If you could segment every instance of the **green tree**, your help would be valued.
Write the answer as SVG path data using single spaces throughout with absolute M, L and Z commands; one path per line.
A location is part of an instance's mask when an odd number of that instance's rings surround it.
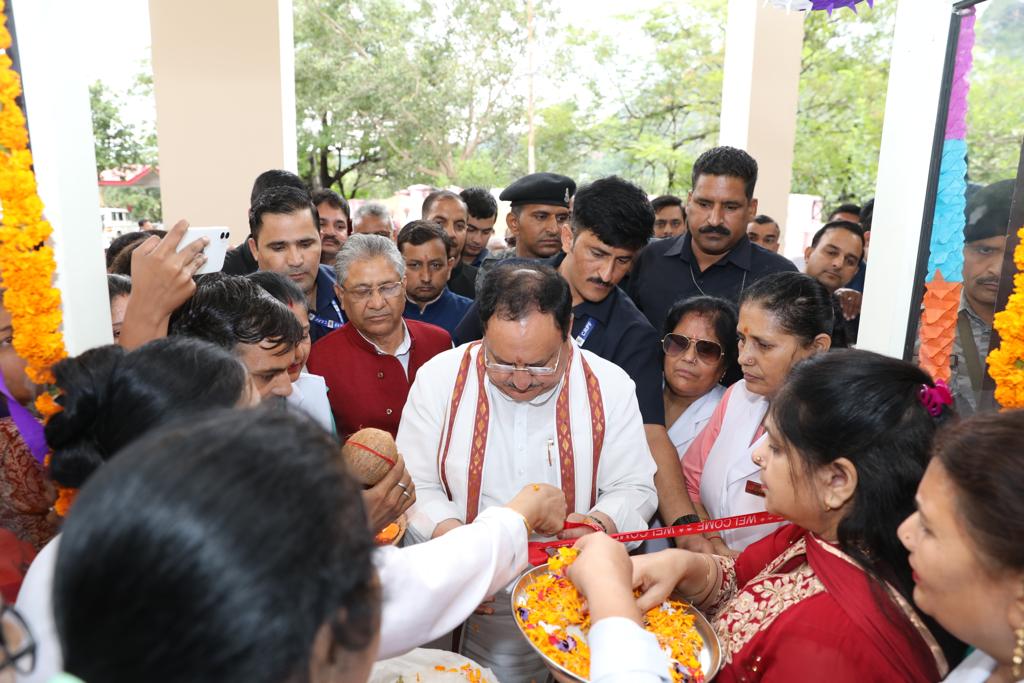
M 667 3 L 634 16 L 617 18 L 619 22 L 638 22 L 643 42 L 652 48 L 641 57 L 627 57 L 619 48 L 618 30 L 615 35 L 578 34 L 573 38 L 574 60 L 578 62 L 580 49 L 589 51 L 589 64 L 584 60 L 577 70 L 589 87 L 594 103 L 589 110 L 569 103 L 552 104 L 543 111 L 538 155 L 548 157 L 550 167 L 573 169 L 579 181 L 614 172 L 638 182 L 652 193 L 678 192 L 689 187 L 689 173 L 696 156 L 714 141 L 718 134 L 724 48 L 722 29 L 725 17 L 725 4 L 719 0 L 695 0 L 687 3 Z
M 1024 26 L 1024 5 L 1018 2 L 1003 0 L 991 0 L 991 6 L 978 18 L 976 26 L 977 38 L 973 52 L 974 61 L 971 73 L 967 115 L 968 177 L 971 182 L 985 184 L 1015 177 L 1024 133 L 1024 120 L 1020 113 L 1020 86 L 1024 81 L 1024 44 L 1020 39 Z
M 828 207 L 844 201 L 861 202 L 874 196 L 895 16 L 895 2 L 877 2 L 872 10 L 862 3 L 857 14 L 848 11 L 836 12 L 830 18 L 826 12 L 810 12 L 806 18 L 791 192 L 823 196 Z
M 516 146 L 513 131 L 523 118 L 518 69 L 525 42 L 524 10 L 516 0 L 420 0 L 414 4 L 397 0 L 302 0 L 296 4 L 296 88 L 302 173 L 316 186 L 337 188 L 350 197 L 364 192 L 393 190 L 417 181 L 439 185 L 500 180 L 496 162 Z
M 123 104 L 120 98 L 109 91 L 102 82 L 96 81 L 89 89 L 95 147 L 97 177 L 102 170 L 121 168 L 133 164 L 151 164 L 154 157 L 152 142 L 133 125 L 122 121 L 120 110 Z

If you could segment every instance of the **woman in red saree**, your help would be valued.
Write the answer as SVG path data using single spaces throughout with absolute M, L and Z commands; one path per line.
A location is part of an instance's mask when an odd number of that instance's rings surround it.
M 819 355 L 798 365 L 770 408 L 766 424 L 768 439 L 751 456 L 761 469 L 767 509 L 792 522 L 733 558 L 673 550 L 633 558 L 634 586 L 642 591 L 638 606 L 645 611 L 676 591 L 711 617 L 723 647 L 724 665 L 715 681 L 825 681 L 829 683 L 891 682 L 932 683 L 947 674 L 947 658 L 935 637 L 950 641 L 939 629 L 929 628 L 910 603 L 912 584 L 906 551 L 897 538 L 896 527 L 914 507 L 914 491 L 926 467 L 932 437 L 951 400 L 924 372 L 911 364 L 863 351 L 842 350 Z M 950 643 L 948 654 L 957 653 L 956 643 Z

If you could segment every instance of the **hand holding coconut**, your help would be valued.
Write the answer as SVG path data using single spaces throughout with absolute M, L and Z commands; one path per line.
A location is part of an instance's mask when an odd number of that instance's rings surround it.
M 389 432 L 367 427 L 349 437 L 342 449 L 342 454 L 346 465 L 355 478 L 368 487 L 362 494 L 371 531 L 376 533 L 395 520 L 416 501 L 415 487 L 394 442 Z

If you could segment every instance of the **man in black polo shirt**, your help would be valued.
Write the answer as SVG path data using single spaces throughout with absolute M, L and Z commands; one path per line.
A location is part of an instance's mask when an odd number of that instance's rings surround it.
M 692 172 L 692 189 L 688 195 L 685 216 L 688 230 L 681 236 L 651 243 L 638 257 L 630 275 L 629 294 L 654 327 L 661 329 L 668 311 L 675 301 L 702 294 L 722 297 L 737 302 L 743 289 L 764 276 L 778 271 L 795 271 L 796 267 L 787 259 L 751 243 L 746 236 L 746 227 L 757 213 L 757 201 L 753 196 L 757 175 L 757 163 L 748 153 L 732 147 L 722 146 L 705 151 L 695 162 Z
M 562 251 L 549 259 L 505 259 L 498 267 L 512 267 L 527 262 L 540 262 L 554 267 L 570 285 L 573 307 L 572 336 L 577 345 L 621 367 L 633 380 L 649 447 L 659 467 L 655 478 L 661 518 L 671 521 L 696 512 L 686 492 L 677 453 L 665 429 L 662 393 L 662 366 L 659 334 L 617 285 L 628 272 L 638 251 L 652 238 L 655 216 L 651 203 L 642 189 L 613 175 L 583 187 L 575 195 L 572 224 L 561 229 Z M 480 340 L 482 331 L 475 303 L 454 333 L 460 341 Z

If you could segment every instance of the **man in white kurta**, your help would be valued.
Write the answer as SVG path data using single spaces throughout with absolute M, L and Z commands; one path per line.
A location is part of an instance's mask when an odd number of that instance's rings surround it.
M 565 288 L 564 282 L 551 268 L 521 266 L 502 274 L 501 267 L 490 274 L 480 293 L 481 315 L 496 318 L 485 322 L 483 344 L 469 344 L 440 354 L 423 365 L 410 391 L 396 440 L 417 488 L 417 502 L 409 511 L 411 539 L 423 541 L 474 518 L 474 512 L 504 504 L 529 482 L 544 482 L 563 489 L 571 501 L 569 521 L 590 517 L 612 532 L 645 529 L 658 504 L 653 482 L 655 465 L 647 444 L 632 380 L 617 366 L 579 348 L 565 334 L 571 321 L 568 289 L 564 311 L 544 312 L 530 307 L 531 281 L 538 287 Z M 547 672 L 515 625 L 507 591 L 499 591 L 490 614 L 473 615 L 462 632 L 462 653 L 492 669 L 503 683 L 542 681 Z M 470 467 L 476 449 L 482 471 L 475 477 Z M 568 419 L 558 413 L 560 400 L 568 409 Z M 572 472 L 573 482 L 562 481 L 565 472 Z M 480 438 L 483 448 L 474 449 L 471 443 Z M 526 278 L 527 286 L 508 277 Z M 515 301 L 509 312 L 503 301 Z M 595 446 L 599 449 L 595 476 Z M 474 477 L 479 493 L 474 496 Z

